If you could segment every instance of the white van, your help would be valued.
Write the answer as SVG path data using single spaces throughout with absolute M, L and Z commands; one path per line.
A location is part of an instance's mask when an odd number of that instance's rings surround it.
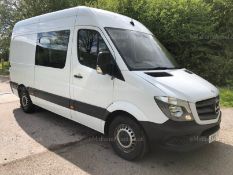
M 108 135 L 116 153 L 127 160 L 131 160 L 142 157 L 146 153 L 149 143 L 155 142 L 166 148 L 181 150 L 185 150 L 209 143 L 215 140 L 220 127 L 221 115 L 219 104 L 219 90 L 202 78 L 187 70 L 179 68 L 172 57 L 147 28 L 137 21 L 125 16 L 102 10 L 85 7 L 77 7 L 35 17 L 18 22 L 15 26 L 13 31 L 10 52 L 10 74 L 12 91 L 19 96 L 22 109 L 27 113 L 33 112 L 35 105 L 41 107 L 100 132 Z

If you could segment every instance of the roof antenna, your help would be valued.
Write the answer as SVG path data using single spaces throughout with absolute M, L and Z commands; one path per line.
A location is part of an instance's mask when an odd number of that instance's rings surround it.
M 133 19 L 131 17 L 131 22 L 129 23 L 133 26 L 135 26 Z

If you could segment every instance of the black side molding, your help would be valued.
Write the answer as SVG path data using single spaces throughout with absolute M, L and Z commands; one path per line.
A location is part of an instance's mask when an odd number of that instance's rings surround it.
M 29 94 L 31 95 L 42 99 L 53 103 L 59 105 L 63 107 L 70 108 L 70 99 L 69 99 L 65 97 L 60 96 L 53 94 L 47 92 L 32 88 L 29 88 Z
M 107 109 L 90 104 L 89 104 L 79 101 L 64 97 L 47 92 L 33 88 L 29 87 L 27 87 L 29 94 L 38 98 L 45 100 L 63 107 L 68 108 L 75 111 L 86 114 L 105 121 L 109 113 L 109 111 L 107 111 Z M 10 84 L 11 88 L 17 89 L 19 84 L 11 81 Z

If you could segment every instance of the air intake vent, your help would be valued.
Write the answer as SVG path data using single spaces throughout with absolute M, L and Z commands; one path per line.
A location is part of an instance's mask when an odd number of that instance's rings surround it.
M 172 75 L 166 72 L 145 72 L 145 74 L 146 74 L 153 77 L 168 77 L 172 76 Z
M 190 71 L 186 69 L 187 70 L 183 70 L 186 72 L 190 74 L 192 74 L 194 73 Z

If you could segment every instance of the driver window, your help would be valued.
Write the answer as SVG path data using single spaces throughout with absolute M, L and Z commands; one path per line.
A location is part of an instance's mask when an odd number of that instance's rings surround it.
M 93 30 L 85 29 L 80 29 L 78 33 L 78 57 L 80 64 L 91 68 L 96 69 L 97 61 L 97 59 L 99 52 L 109 52 L 109 50 L 103 39 L 99 33 L 97 31 Z

